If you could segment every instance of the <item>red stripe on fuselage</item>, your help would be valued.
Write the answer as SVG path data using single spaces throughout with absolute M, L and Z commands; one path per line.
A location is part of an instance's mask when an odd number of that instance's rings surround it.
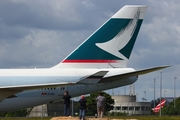
M 115 60 L 65 60 L 61 63 L 116 63 L 119 61 Z

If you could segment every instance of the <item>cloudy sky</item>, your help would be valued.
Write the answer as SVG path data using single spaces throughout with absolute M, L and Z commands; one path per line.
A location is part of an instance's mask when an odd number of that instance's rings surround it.
M 33 68 L 50 67 L 56 65 L 82 42 L 109 18 L 123 6 L 129 4 L 133 4 L 148 5 L 148 9 L 146 14 L 140 31 L 128 64 L 128 66 L 136 69 L 140 69 L 163 65 L 173 65 L 170 68 L 145 75 L 139 77 L 139 79 L 135 84 L 135 93 L 137 96 L 138 101 L 142 101 L 142 99 L 145 95 L 144 91 L 146 91 L 146 97 L 149 102 L 154 98 L 154 79 L 156 79 L 156 99 L 160 96 L 159 88 L 160 84 L 160 76 L 162 71 L 162 96 L 174 97 L 174 77 L 177 77 L 176 82 L 176 96 L 180 96 L 180 77 L 179 73 L 180 67 L 180 18 L 179 14 L 180 10 L 180 1 L 178 0 L 171 1 L 167 0 L 128 0 L 124 1 L 120 0 L 38 0 L 0 0 L 0 68 Z M 113 90 L 115 94 L 124 94 L 124 87 L 106 91 L 112 93 Z M 129 85 L 126 88 L 126 94 L 129 94 Z

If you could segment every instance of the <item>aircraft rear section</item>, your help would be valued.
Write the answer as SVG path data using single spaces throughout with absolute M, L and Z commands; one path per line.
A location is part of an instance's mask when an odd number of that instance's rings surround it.
M 58 100 L 62 98 L 62 94 L 60 97 L 58 93 L 60 88 L 57 87 L 56 89 L 51 89 L 53 90 L 49 89 L 49 91 L 46 87 L 46 91 L 44 87 L 44 89 L 35 90 L 31 91 L 26 91 L 21 93 L 15 94 L 15 96 L 14 97 L 3 100 L 0 104 L 0 112 L 13 111 L 22 109 L 26 108 L 30 108 L 30 107 L 39 105 L 49 103 L 53 101 L 54 101 Z
M 34 106 L 36 106 L 40 104 L 44 104 L 49 103 L 55 101 L 62 100 L 62 97 L 64 93 L 64 91 L 68 90 L 71 96 L 74 97 L 80 96 L 82 94 L 89 94 L 93 92 L 106 90 L 109 89 L 118 87 L 131 84 L 135 82 L 137 79 L 137 77 L 129 77 L 131 78 L 124 79 L 117 81 L 113 81 L 112 83 L 109 79 L 109 82 L 96 84 L 86 84 L 88 85 L 83 84 L 79 84 L 71 86 L 65 86 L 63 90 L 62 87 L 58 87 L 55 89 L 49 89 L 43 90 L 43 89 L 31 91 L 28 91 L 16 94 L 14 98 L 10 98 L 6 99 L 0 103 L 0 112 L 7 111 L 11 111 L 20 109 L 27 108 Z M 9 104 L 10 103 L 12 104 Z
M 102 91 L 114 88 L 121 87 L 121 86 L 133 84 L 137 79 L 139 77 L 135 76 L 133 77 L 126 78 L 116 81 L 111 81 L 109 78 L 109 82 L 100 83 L 96 84 L 91 84 L 81 85 L 79 86 L 83 92 L 82 94 L 88 94 L 99 91 Z M 76 91 L 77 88 L 75 89 L 69 86 L 69 90 L 70 92 L 72 91 Z M 74 96 L 79 96 L 77 92 L 77 95 Z

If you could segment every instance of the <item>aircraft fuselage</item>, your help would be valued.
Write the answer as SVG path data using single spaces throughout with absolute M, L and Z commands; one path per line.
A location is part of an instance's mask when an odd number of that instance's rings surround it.
M 39 105 L 54 102 L 60 100 L 62 100 L 63 95 L 66 90 L 69 91 L 70 95 L 73 97 L 79 96 L 83 94 L 89 94 L 96 91 L 100 91 L 118 87 L 134 83 L 137 79 L 136 75 L 135 77 L 126 78 L 121 80 L 111 82 L 111 81 L 105 83 L 91 84 L 72 84 L 64 86 L 58 86 L 52 87 L 40 88 L 35 90 L 31 90 L 23 91 L 19 93 L 9 96 L 9 98 L 4 99 L 0 104 L 0 112 L 5 111 L 9 111 L 21 109 Z M 28 80 L 30 85 L 31 83 L 35 84 L 36 83 L 41 84 L 40 77 L 41 79 L 41 72 L 45 72 L 47 76 L 42 77 L 42 81 L 48 78 L 47 82 L 50 81 L 52 82 L 54 79 L 54 82 L 76 82 L 82 79 L 82 77 L 90 75 L 98 71 L 98 69 L 94 70 L 89 70 L 89 72 L 85 71 L 81 69 L 77 71 L 73 70 L 65 70 L 61 72 L 61 70 L 59 69 L 46 69 L 38 70 L 38 68 L 34 75 L 28 70 L 27 69 L 28 73 L 25 72 L 27 70 L 24 70 L 24 75 L 25 76 L 17 76 L 16 82 L 16 83 L 12 81 L 12 86 L 16 86 L 21 85 L 23 80 L 26 81 L 26 85 Z M 112 71 L 108 68 L 109 71 L 106 76 L 103 77 L 110 76 L 116 74 L 129 72 L 134 70 L 130 68 L 121 69 L 117 68 L 119 69 L 112 69 Z M 69 74 L 67 73 L 71 74 L 71 78 L 70 76 L 68 81 L 63 81 L 64 78 L 68 79 L 65 75 Z M 81 74 L 83 76 L 76 76 L 76 72 L 79 75 Z M 0 80 L 3 80 L 4 77 L 0 76 Z M 39 80 L 40 81 L 37 81 L 36 76 Z M 26 73 L 28 77 L 26 78 Z M 32 78 L 28 76 L 30 76 L 31 74 Z M 17 82 L 18 80 L 22 82 Z M 13 76 L 13 78 L 16 78 L 16 77 Z M 59 76 L 62 75 L 63 73 L 63 76 Z M 40 72 L 39 74 L 37 73 Z M 50 74 L 52 73 L 53 75 Z

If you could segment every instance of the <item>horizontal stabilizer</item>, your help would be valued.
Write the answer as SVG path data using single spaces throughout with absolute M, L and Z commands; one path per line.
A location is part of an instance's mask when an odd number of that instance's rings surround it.
M 76 83 L 78 84 L 95 84 L 99 82 L 108 72 L 109 71 L 100 71 L 88 77 L 84 78 L 81 80 Z
M 135 76 L 141 75 L 156 71 L 162 69 L 169 67 L 171 66 L 158 66 L 160 67 L 156 67 L 140 70 L 139 70 L 132 72 L 121 74 L 114 76 L 112 76 L 104 78 L 100 81 L 97 83 L 111 82 L 122 79 Z

